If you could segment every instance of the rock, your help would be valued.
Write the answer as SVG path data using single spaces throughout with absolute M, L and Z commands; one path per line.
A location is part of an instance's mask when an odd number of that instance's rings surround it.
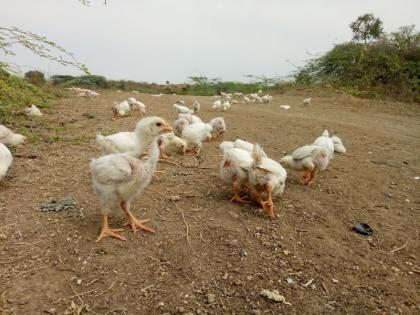
M 210 293 L 209 294 L 208 293 L 206 297 L 207 299 L 207 303 L 210 304 L 214 302 L 215 302 L 215 300 L 216 296 L 214 294 Z
M 332 278 L 332 282 L 336 284 L 339 282 L 337 279 Z
M 295 284 L 295 282 L 292 278 L 288 277 L 289 278 L 286 278 L 287 283 L 291 285 Z
M 291 305 L 291 303 L 289 303 L 286 301 L 284 296 L 279 294 L 280 293 L 276 290 L 271 291 L 264 289 L 260 291 L 260 296 L 264 297 L 275 302 L 279 302 L 283 303 L 287 305 Z
M 181 197 L 177 195 L 174 195 L 170 197 L 172 201 L 176 202 L 181 200 Z
M 387 192 L 384 192 L 384 196 L 390 198 L 392 198 L 393 197 L 391 193 Z

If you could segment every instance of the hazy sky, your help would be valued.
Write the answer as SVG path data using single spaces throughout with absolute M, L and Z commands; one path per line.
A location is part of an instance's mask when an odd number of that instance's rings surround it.
M 83 6 L 76 0 L 0 0 L 0 26 L 14 26 L 46 36 L 75 54 L 76 58 L 87 65 L 92 73 L 104 75 L 108 78 L 160 82 L 186 82 L 189 75 L 205 75 L 211 78 L 217 77 L 226 80 L 246 80 L 245 75 L 285 76 L 295 69 L 291 64 L 299 65 L 311 55 L 317 55 L 328 50 L 336 43 L 351 39 L 351 33 L 348 25 L 358 16 L 365 13 L 372 13 L 383 20 L 386 31 L 392 31 L 403 25 L 416 24 L 418 30 L 420 25 L 420 0 L 356 0 L 350 1 L 328 0 L 297 0 L 293 1 L 269 0 L 109 0 L 105 7 L 102 0 L 91 0 L 90 8 Z M 78 74 L 76 70 L 60 66 L 32 55 L 20 49 L 17 57 L 5 57 L 0 51 L 0 59 L 20 64 L 23 71 L 33 68 L 54 74 Z

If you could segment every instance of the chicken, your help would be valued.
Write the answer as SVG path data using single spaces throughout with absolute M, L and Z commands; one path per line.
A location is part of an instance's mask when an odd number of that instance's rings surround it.
M 128 104 L 129 102 L 130 108 L 130 112 L 133 113 L 137 111 L 138 111 L 142 114 L 145 114 L 146 112 L 146 108 L 145 104 L 137 100 L 133 97 L 131 97 L 127 99 Z
M 178 118 L 182 118 L 186 119 L 189 123 L 190 124 L 196 123 L 198 122 L 202 122 L 201 118 L 198 117 L 198 116 L 190 114 L 178 114 Z
M 303 184 L 308 185 L 314 181 L 315 175 L 316 170 L 322 171 L 325 170 L 328 165 L 329 161 L 328 156 L 328 151 L 323 147 L 312 145 L 307 145 L 297 149 L 290 155 L 283 157 L 280 162 L 287 167 L 301 172 L 300 183 Z
M 305 98 L 303 101 L 303 105 L 309 105 L 311 103 L 312 99 L 310 98 Z
M 264 156 L 265 154 L 261 147 L 257 143 L 253 147 L 252 155 L 253 161 L 252 165 L 249 170 L 249 182 L 251 197 L 258 202 L 270 218 L 274 218 L 274 208 L 272 199 L 283 193 L 287 174 L 286 170 L 277 162 Z
M 250 103 L 252 101 L 246 96 L 243 97 L 243 102 L 246 104 Z
M 194 114 L 194 110 L 189 109 L 188 107 L 177 104 L 173 104 L 173 107 L 176 109 L 178 113 L 183 114 Z
M 235 141 L 225 141 L 221 143 L 220 148 L 239 148 L 243 150 L 247 151 L 250 153 L 252 152 L 254 148 L 254 144 L 244 140 L 240 139 L 236 139 Z M 261 151 L 263 155 L 263 157 L 267 157 L 266 153 L 260 148 Z
M 338 153 L 346 153 L 346 149 L 340 137 L 334 135 L 334 136 L 331 137 L 332 142 L 333 140 L 334 146 L 334 151 Z
M 118 103 L 114 102 L 112 106 L 113 116 L 111 120 L 115 120 L 123 117 L 128 116 L 131 114 L 131 108 L 129 103 L 127 102 L 129 101 L 124 101 L 120 103 Z
M 183 129 L 182 136 L 183 139 L 186 140 L 188 148 L 191 147 L 191 151 L 197 155 L 199 155 L 202 145 L 202 141 L 206 140 L 206 139 L 210 140 L 211 138 L 212 126 L 207 123 L 200 122 L 200 123 L 191 124 L 187 126 Z
M 212 125 L 212 139 L 222 139 L 226 130 L 226 125 L 223 117 L 217 117 L 210 120 L 209 124 Z
M 199 102 L 195 100 L 192 104 L 194 112 L 195 113 L 196 113 L 200 110 L 201 106 Z
M 233 197 L 229 200 L 232 202 L 239 202 L 241 203 L 248 202 L 246 197 L 241 197 L 240 194 L 242 192 L 243 188 L 247 186 L 248 180 L 248 170 L 251 166 L 253 162 L 250 152 L 241 149 L 235 148 L 223 147 L 222 144 L 220 147 L 223 152 L 223 159 L 219 167 L 219 174 L 221 179 L 226 183 L 232 185 Z
M 0 143 L 2 143 L 6 145 L 17 146 L 25 142 L 25 136 L 15 133 L 8 128 L 2 125 L 0 125 Z
M 10 151 L 4 144 L 0 143 L 0 180 L 4 178 L 6 175 L 12 163 L 13 159 L 12 155 Z
M 182 135 L 182 131 L 183 131 L 185 127 L 189 125 L 189 121 L 184 118 L 180 118 L 176 120 L 174 124 L 174 134 L 179 137 L 183 136 Z
M 103 154 L 122 153 L 130 151 L 134 151 L 136 143 L 136 136 L 135 132 L 117 132 L 119 133 L 112 134 L 108 136 L 98 135 L 96 137 L 96 141 Z
M 213 102 L 212 108 L 213 110 L 217 110 L 222 108 L 222 105 L 221 100 L 217 100 Z
M 261 98 L 263 103 L 270 103 L 268 102 L 272 101 L 273 97 L 270 95 L 265 95 Z
M 185 140 L 177 136 L 173 133 L 168 133 L 161 135 L 158 140 L 159 149 L 160 153 L 160 158 L 163 159 L 168 157 L 167 154 L 172 155 L 177 153 L 180 154 L 185 154 L 187 146 L 187 144 Z
M 228 109 L 230 109 L 232 102 L 233 101 L 225 101 L 222 105 L 222 110 L 225 111 Z
M 25 111 L 25 115 L 29 117 L 36 116 L 42 116 L 42 112 L 40 110 L 36 105 L 32 104 L 30 107 L 26 107 L 24 111 Z
M 328 154 L 328 159 L 330 160 L 334 158 L 334 144 L 333 140 L 329 137 L 329 133 L 328 130 L 324 130 L 324 131 L 321 136 L 316 139 L 313 143 L 313 145 L 323 147 L 327 150 Z
M 172 129 L 161 117 L 148 117 L 142 119 L 138 124 L 136 130 L 139 134 L 138 138 L 143 140 L 140 145 L 142 158 L 140 159 L 126 153 L 120 154 L 111 154 L 103 156 L 90 162 L 90 169 L 94 191 L 99 195 L 101 207 L 101 231 L 96 241 L 98 242 L 107 236 L 113 237 L 122 240 L 126 240 L 123 236 L 118 233 L 124 229 L 111 229 L 108 225 L 108 213 L 119 206 L 126 213 L 128 220 L 127 224 L 131 227 L 134 233 L 139 229 L 150 232 L 155 232 L 151 229 L 142 225 L 149 220 L 139 220 L 130 212 L 130 204 L 134 197 L 144 189 L 150 182 L 159 158 L 159 152 L 157 144 L 158 137 L 162 134 L 172 131 Z

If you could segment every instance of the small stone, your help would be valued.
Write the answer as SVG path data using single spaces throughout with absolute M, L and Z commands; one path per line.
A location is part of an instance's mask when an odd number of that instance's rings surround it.
M 247 276 L 246 279 L 248 281 L 252 281 L 253 279 L 253 277 L 251 276 Z
M 292 278 L 288 277 L 289 278 L 286 278 L 287 283 L 291 285 L 295 284 L 295 282 Z
M 214 294 L 210 293 L 206 295 L 207 299 L 207 303 L 210 304 L 214 302 L 215 302 L 215 300 L 216 296 Z
M 336 284 L 340 282 L 336 279 L 332 278 L 332 282 Z
M 179 313 L 185 313 L 185 308 L 183 307 L 179 307 L 178 310 Z
M 227 274 L 229 273 L 224 273 L 226 274 L 223 274 L 222 278 L 223 280 L 227 280 L 229 275 Z
M 172 201 L 176 202 L 181 200 L 181 197 L 177 195 L 174 195 L 170 197 Z
M 79 285 L 81 285 L 82 281 L 82 279 L 77 279 L 76 283 Z
M 7 239 L 7 235 L 3 234 L 0 234 L 0 240 L 6 240 Z
M 392 198 L 393 197 L 391 193 L 387 192 L 384 192 L 384 196 L 390 198 Z
M 254 315 L 261 315 L 262 314 L 261 310 L 252 310 L 251 314 Z
M 52 315 L 56 314 L 56 309 L 55 308 L 51 308 L 45 311 L 45 312 Z

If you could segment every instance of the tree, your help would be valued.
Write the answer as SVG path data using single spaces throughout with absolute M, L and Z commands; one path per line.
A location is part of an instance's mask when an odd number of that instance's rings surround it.
M 365 45 L 369 41 L 380 38 L 383 33 L 383 26 L 382 28 L 383 22 L 379 18 L 375 18 L 372 14 L 365 14 L 358 17 L 355 21 L 350 24 L 350 27 L 353 33 L 353 40 L 359 41 L 363 41 Z
M 44 37 L 28 31 L 22 30 L 16 27 L 0 27 L 0 50 L 6 55 L 15 55 L 14 48 L 19 45 L 24 47 L 30 50 L 37 55 L 43 58 L 45 58 L 66 66 L 73 66 L 81 70 L 86 73 L 88 73 L 87 67 L 83 64 L 77 61 L 72 54 L 62 47 Z M 0 63 L 0 66 L 7 66 L 3 63 Z

